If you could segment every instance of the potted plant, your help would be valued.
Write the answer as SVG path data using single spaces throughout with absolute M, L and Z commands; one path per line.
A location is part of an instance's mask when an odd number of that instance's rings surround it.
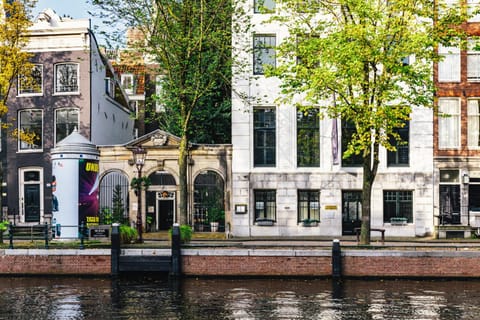
M 313 219 L 306 219 L 302 220 L 302 225 L 305 227 L 314 227 L 318 226 L 319 220 Z
M 211 228 L 211 232 L 217 232 L 218 230 L 219 222 L 224 220 L 224 214 L 225 216 L 224 210 L 223 210 L 218 207 L 211 207 L 208 211 L 207 216 L 210 223 Z

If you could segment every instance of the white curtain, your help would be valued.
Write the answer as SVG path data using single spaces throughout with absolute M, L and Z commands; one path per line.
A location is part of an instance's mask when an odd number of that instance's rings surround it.
M 441 59 L 438 63 L 438 81 L 443 82 L 460 82 L 460 48 L 456 47 L 445 47 L 440 45 L 438 50 L 441 57 Z
M 439 99 L 439 133 L 439 148 L 456 148 L 460 146 L 460 99 Z
M 480 110 L 479 99 L 469 99 L 468 102 L 468 140 L 468 147 L 479 147 L 480 121 Z

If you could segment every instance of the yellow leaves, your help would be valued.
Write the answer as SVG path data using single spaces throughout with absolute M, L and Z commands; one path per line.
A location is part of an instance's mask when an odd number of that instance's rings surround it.
M 34 144 L 34 142 L 38 140 L 38 139 L 37 135 L 33 132 L 26 132 L 22 130 L 18 130 L 18 128 L 16 128 L 12 130 L 11 135 L 14 138 L 16 138 L 23 142 L 27 144 Z

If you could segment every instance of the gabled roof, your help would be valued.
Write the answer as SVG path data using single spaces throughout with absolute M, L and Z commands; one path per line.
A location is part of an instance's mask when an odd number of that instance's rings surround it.
M 153 147 L 157 148 L 159 147 L 174 148 L 178 148 L 182 139 L 174 135 L 162 130 L 158 129 L 143 136 L 131 141 L 124 145 L 127 148 L 132 148 L 140 145 L 145 148 Z

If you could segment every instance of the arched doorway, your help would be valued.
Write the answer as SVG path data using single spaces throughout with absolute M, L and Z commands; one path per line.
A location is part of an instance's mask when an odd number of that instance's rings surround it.
M 100 224 L 110 224 L 114 222 L 123 223 L 128 223 L 129 193 L 129 181 L 127 176 L 123 173 L 119 171 L 112 171 L 103 176 L 100 182 L 99 193 L 99 201 L 100 211 L 99 216 L 100 220 Z
M 193 219 L 195 231 L 210 231 L 208 212 L 213 209 L 224 211 L 225 207 L 224 198 L 224 182 L 221 176 L 213 170 L 202 171 L 195 179 L 194 184 L 194 206 Z M 223 231 L 224 225 L 224 221 L 221 221 L 221 231 Z
M 149 177 L 151 184 L 146 194 L 146 232 L 167 230 L 171 228 L 173 224 L 175 215 L 176 183 L 175 178 L 170 174 L 164 171 L 157 171 L 149 175 Z

